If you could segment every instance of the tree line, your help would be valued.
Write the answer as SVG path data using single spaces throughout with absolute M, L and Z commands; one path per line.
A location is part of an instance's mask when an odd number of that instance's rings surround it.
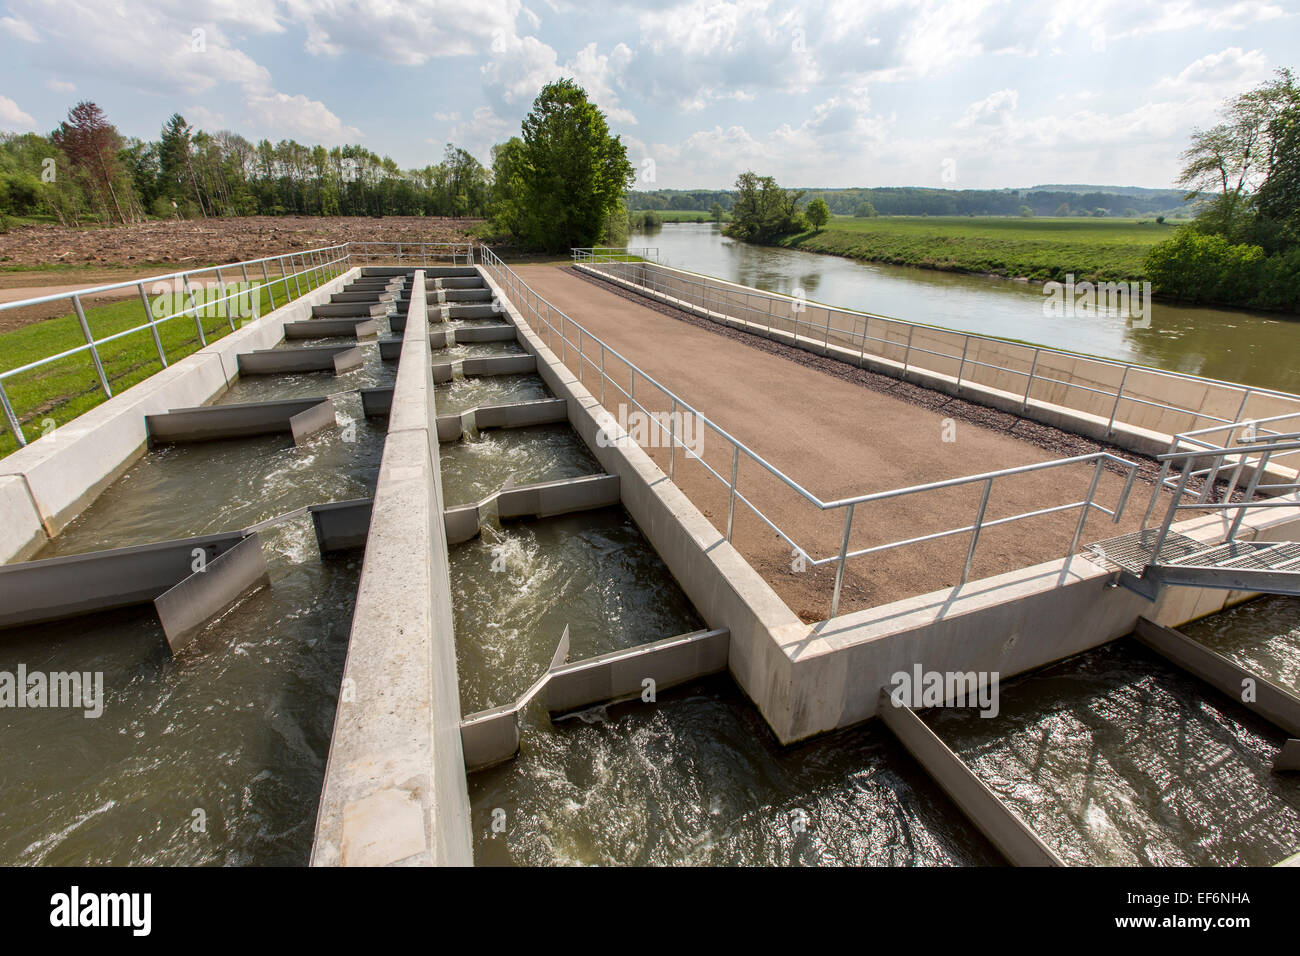
M 260 215 L 411 215 L 480 217 L 486 214 L 490 182 L 486 168 L 468 152 L 448 143 L 441 162 L 403 170 L 393 160 L 356 145 L 329 148 L 287 140 L 253 142 L 232 131 L 207 132 L 193 128 L 180 114 L 171 115 L 154 141 L 123 137 L 96 104 L 84 101 L 73 106 L 60 126 L 49 134 L 0 134 L 0 218 L 48 216 L 67 226 L 125 224 L 151 218 L 189 218 Z
M 823 199 L 832 214 L 843 215 L 1010 216 L 1023 215 L 1026 207 L 1033 216 L 1092 216 L 1101 215 L 1122 216 L 1191 215 L 1184 190 L 1137 190 L 1122 193 L 1099 190 L 1072 190 L 1043 188 L 988 190 L 965 190 L 919 187 L 864 187 L 837 189 L 810 188 L 801 191 L 808 200 Z M 630 191 L 626 201 L 629 211 L 708 210 L 715 203 L 730 213 L 737 198 L 737 190 L 673 190 Z M 863 213 L 864 209 L 875 209 L 875 213 Z

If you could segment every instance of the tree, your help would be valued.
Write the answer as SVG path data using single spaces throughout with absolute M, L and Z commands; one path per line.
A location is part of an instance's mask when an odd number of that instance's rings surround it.
M 815 231 L 819 232 L 831 218 L 831 213 L 824 199 L 818 197 L 809 203 L 805 211 L 806 218 Z
M 712 221 L 721 223 L 725 217 L 725 213 L 720 203 L 715 201 L 710 208 L 710 217 Z
M 1252 214 L 1247 201 L 1249 194 L 1267 181 L 1285 150 L 1286 114 L 1300 107 L 1300 90 L 1290 69 L 1277 70 L 1275 79 L 1230 100 L 1221 111 L 1222 122 L 1207 130 L 1195 128 L 1189 145 L 1182 155 L 1184 166 L 1176 183 L 1188 190 L 1187 199 L 1195 198 L 1203 192 L 1213 197 L 1198 216 L 1198 227 L 1205 231 L 1234 238 L 1241 237 Z
M 551 251 L 595 245 L 609 229 L 616 211 L 622 208 L 623 193 L 634 183 L 635 171 L 618 136 L 610 135 L 605 116 L 587 97 L 586 92 L 571 79 L 563 79 L 543 86 L 522 126 L 522 135 L 494 158 L 497 221 L 529 247 Z
M 747 242 L 768 242 L 778 237 L 805 231 L 807 227 L 807 220 L 796 208 L 804 192 L 782 189 L 771 176 L 760 177 L 751 170 L 738 175 L 735 186 L 736 196 L 732 211 L 732 223 L 724 232 L 729 236 Z
M 1062 202 L 1057 208 L 1054 213 L 1055 216 L 1064 217 L 1071 215 L 1071 210 L 1068 202 Z
M 862 218 L 872 218 L 878 215 L 876 208 L 870 201 L 864 201 L 858 204 L 854 213 L 855 217 Z
M 1019 208 L 1019 216 L 1023 218 L 1032 218 L 1034 215 L 1032 208 L 1030 206 L 1022 204 Z
M 100 108 L 91 101 L 81 101 L 69 110 L 68 116 L 51 137 L 53 143 L 67 155 L 75 173 L 83 178 L 98 195 L 106 213 L 110 200 L 120 223 L 125 224 L 126 220 L 114 183 L 125 185 L 118 161 L 118 151 L 123 147 L 122 139 Z

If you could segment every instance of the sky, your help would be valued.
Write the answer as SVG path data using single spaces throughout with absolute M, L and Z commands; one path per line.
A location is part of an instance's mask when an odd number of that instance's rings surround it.
M 1192 128 L 1212 125 L 1224 99 L 1267 80 L 1277 67 L 1300 68 L 1300 0 L 902 0 L 793 3 L 776 0 L 572 3 L 560 0 L 0 0 L 0 130 L 49 132 L 80 98 L 96 101 L 124 135 L 155 139 L 164 120 L 178 110 L 197 128 L 330 145 L 354 141 L 409 168 L 436 162 L 449 141 L 489 162 L 491 145 L 515 135 L 541 86 L 564 75 L 582 84 L 626 144 L 641 188 L 726 188 L 747 168 L 799 187 L 916 185 L 949 188 L 1000 188 L 1062 183 L 1171 187 Z

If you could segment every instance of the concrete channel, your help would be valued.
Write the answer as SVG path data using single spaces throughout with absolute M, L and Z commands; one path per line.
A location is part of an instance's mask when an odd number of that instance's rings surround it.
M 1056 866 L 1075 861 L 989 781 L 930 715 L 887 703 L 891 676 L 921 661 L 928 671 L 1025 675 L 1133 634 L 1175 665 L 1234 698 L 1245 679 L 1260 683 L 1254 711 L 1292 737 L 1300 724 L 1300 697 L 1172 629 L 1252 596 L 1199 588 L 1166 589 L 1154 603 L 1115 585 L 1115 569 L 1079 555 L 810 625 L 800 619 L 642 448 L 526 317 L 499 267 L 357 268 L 202 350 L 60 429 L 59 442 L 38 442 L 0 462 L 0 508 L 12 529 L 0 571 L 1 627 L 19 631 L 80 615 L 150 604 L 172 654 L 215 656 L 212 640 L 284 577 L 282 557 L 266 558 L 266 537 L 308 522 L 318 562 L 351 561 L 346 631 L 334 673 L 327 746 L 311 838 L 297 841 L 312 865 L 468 865 L 494 858 L 482 825 L 538 759 L 566 762 L 550 776 L 576 786 L 590 722 L 627 712 L 644 729 L 663 712 L 644 705 L 666 691 L 669 711 L 721 682 L 759 716 L 774 748 L 839 746 L 876 715 L 892 737 L 885 763 L 916 761 L 908 787 L 944 795 L 934 805 L 954 822 L 948 858 Z M 129 495 L 134 463 L 239 447 L 307 453 L 358 428 L 369 429 L 362 478 L 331 495 L 222 530 L 41 558 L 98 498 Z M 1293 540 L 1300 528 L 1300 505 L 1246 518 L 1249 539 Z M 510 602 L 553 568 L 555 607 Z M 1220 519 L 1197 517 L 1176 527 L 1191 539 L 1214 540 Z M 1120 443 L 1156 447 L 1160 423 L 1143 420 Z M 1040 413 L 1088 432 L 1095 413 Z M 1285 742 L 1275 769 L 1288 769 L 1296 749 Z M 563 825 L 550 822 L 545 839 L 564 842 Z

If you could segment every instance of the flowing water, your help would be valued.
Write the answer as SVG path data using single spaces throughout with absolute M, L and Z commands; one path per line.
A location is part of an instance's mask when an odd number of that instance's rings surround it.
M 261 532 L 271 583 L 246 594 L 173 658 L 151 608 L 134 608 L 6 631 L 0 644 L 0 670 L 101 672 L 105 699 L 102 716 L 89 718 L 79 709 L 0 709 L 0 744 L 7 756 L 0 784 L 0 862 L 8 864 L 304 864 L 308 857 L 361 564 L 360 552 L 321 559 L 309 518 L 288 521 Z M 338 427 L 317 433 L 296 448 L 286 436 L 161 446 L 141 457 L 36 558 L 43 558 L 241 528 L 307 504 L 372 495 L 384 439 L 384 422 L 366 420 L 354 393 L 335 398 Z M 251 377 L 234 385 L 221 402 L 253 401 L 332 392 L 391 381 L 393 365 L 382 363 L 371 346 L 365 366 L 338 378 L 328 373 Z
M 1042 285 L 916 268 L 869 263 L 789 249 L 743 244 L 724 237 L 716 224 L 680 223 L 631 237 L 628 244 L 658 247 L 661 263 L 768 291 L 794 295 L 798 289 L 810 300 L 905 320 L 1012 339 L 1175 371 L 1300 393 L 1300 316 L 1181 306 L 1158 302 L 1152 304 L 1149 327 L 1115 310 L 1103 310 L 1067 319 L 1045 315 Z
M 987 719 L 972 709 L 937 708 L 922 715 L 940 737 L 1068 863 L 1111 865 L 1272 865 L 1294 853 L 1300 844 L 1300 781 L 1294 774 L 1275 774 L 1270 767 L 1286 735 L 1237 703 L 1158 657 L 1133 640 L 1124 639 L 1005 684 L 1001 687 L 999 715 Z
M 1245 603 L 1180 628 L 1184 634 L 1226 657 L 1251 672 L 1267 678 L 1300 696 L 1300 597 L 1268 596 Z

